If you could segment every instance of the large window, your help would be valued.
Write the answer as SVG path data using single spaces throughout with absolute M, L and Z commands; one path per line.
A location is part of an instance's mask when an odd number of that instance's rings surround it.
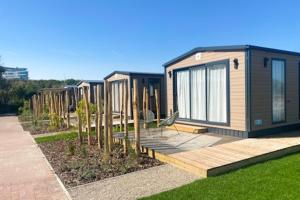
M 285 121 L 285 61 L 281 60 L 277 60 L 275 59 L 273 60 L 272 61 L 272 118 L 274 123 L 282 122 Z
M 223 123 L 227 123 L 228 121 L 228 62 L 223 62 L 213 63 L 195 67 L 190 68 L 176 72 L 176 86 L 175 97 L 177 108 L 179 112 L 179 117 L 184 119 L 188 119 L 206 122 Z

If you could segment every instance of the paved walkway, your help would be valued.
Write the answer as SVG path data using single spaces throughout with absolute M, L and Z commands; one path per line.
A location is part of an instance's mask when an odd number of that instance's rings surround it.
M 27 200 L 54 200 L 69 199 L 68 194 L 60 183 L 44 156 L 31 137 L 28 132 L 24 132 L 20 124 L 15 116 L 0 116 L 0 200 L 8 200 L 12 199 Z
M 158 193 L 178 187 L 192 182 L 200 178 L 197 176 L 187 172 L 174 167 L 170 165 L 166 164 L 161 166 L 151 168 L 115 177 L 79 186 L 69 189 L 70 194 L 74 200 L 94 200 L 98 199 L 121 200 L 132 200 L 143 197 Z

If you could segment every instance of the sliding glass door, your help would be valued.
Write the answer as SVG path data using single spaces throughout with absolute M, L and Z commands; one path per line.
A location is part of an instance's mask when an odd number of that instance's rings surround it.
M 176 78 L 176 89 L 175 94 L 177 109 L 179 112 L 179 116 L 180 118 L 204 122 L 217 123 L 223 124 L 229 122 L 228 115 L 229 109 L 228 94 L 228 65 L 229 67 L 228 61 L 222 61 L 224 62 L 212 63 L 200 66 L 188 68 L 183 71 L 177 71 L 175 76 Z
M 285 61 L 281 60 L 277 60 L 275 59 L 273 60 L 272 61 L 272 115 L 273 123 L 276 123 L 285 121 Z

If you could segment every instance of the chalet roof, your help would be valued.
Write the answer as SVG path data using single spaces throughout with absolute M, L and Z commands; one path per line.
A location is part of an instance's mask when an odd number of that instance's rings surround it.
M 191 50 L 163 64 L 164 67 L 167 67 L 180 61 L 196 53 L 201 52 L 216 52 L 231 51 L 235 51 L 252 49 L 261 50 L 271 52 L 286 54 L 300 56 L 300 53 L 291 51 L 277 49 L 264 47 L 251 45 L 233 45 L 229 46 L 218 46 L 202 47 L 198 47 Z
M 135 75 L 155 76 L 164 76 L 164 74 L 163 73 L 159 73 L 143 72 L 138 72 L 122 71 L 114 71 L 108 75 L 105 78 L 104 76 L 104 80 L 106 80 L 110 77 L 115 74 L 121 74 L 130 76 Z

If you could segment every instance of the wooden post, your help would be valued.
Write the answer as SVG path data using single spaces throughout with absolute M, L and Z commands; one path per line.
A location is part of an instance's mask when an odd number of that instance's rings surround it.
M 125 155 L 128 155 L 129 140 L 128 135 L 128 87 L 127 80 L 125 80 L 123 85 L 124 95 L 124 137 L 125 135 L 124 140 L 124 151 Z
M 112 84 L 110 83 L 108 83 L 108 136 L 109 136 L 108 140 L 109 148 L 109 152 L 113 151 L 112 150 L 113 142 L 113 124 L 112 107 L 112 87 L 111 89 Z
M 98 116 L 99 116 L 97 112 L 98 112 L 97 109 L 97 102 L 98 104 L 97 100 L 97 96 L 99 95 L 97 92 L 97 86 L 93 86 L 93 102 L 96 107 L 95 118 L 94 122 L 95 124 L 95 129 L 96 133 L 95 137 L 97 142 L 98 142 Z
M 63 95 L 60 91 L 59 95 L 60 103 L 60 111 L 61 117 L 60 115 L 61 126 L 65 125 L 64 124 L 64 106 Z
M 91 141 L 90 137 L 91 131 L 91 118 L 89 105 L 88 94 L 88 87 L 84 86 L 83 88 L 84 90 L 84 94 L 85 110 L 86 118 L 87 128 L 88 144 L 89 145 L 91 145 Z
M 145 122 L 146 125 L 145 127 L 147 130 L 148 126 L 148 122 L 147 124 L 148 120 L 149 106 L 149 93 L 148 88 L 146 88 L 145 103 L 145 116 L 144 121 L 146 121 L 146 124 Z
M 61 100 L 59 92 L 57 95 L 58 107 L 57 106 L 58 110 L 58 115 L 60 119 L 61 117 Z
M 67 127 L 69 130 L 70 126 L 70 119 L 69 106 L 70 102 L 69 104 L 69 92 L 70 91 L 66 90 L 65 97 L 66 101 L 65 99 L 66 106 L 65 104 L 66 111 L 67 115 L 66 113 L 67 117 Z
M 52 93 L 52 97 L 53 109 L 53 114 L 56 114 L 57 113 L 56 104 L 56 94 L 54 93 Z
M 98 116 L 97 119 L 97 126 L 98 142 L 98 147 L 100 150 L 103 146 L 103 137 L 102 120 L 102 90 L 103 90 L 102 86 L 98 85 L 97 86 L 97 116 Z
M 159 89 L 155 89 L 155 96 L 156 104 L 157 118 L 157 127 L 159 127 L 160 121 L 160 114 L 161 116 L 160 109 L 160 92 L 159 94 L 160 90 Z
M 143 120 L 143 126 L 145 130 L 147 126 L 146 122 L 145 118 L 146 120 L 146 88 L 144 85 L 143 90 L 143 103 L 142 107 L 143 111 L 143 118 L 144 122 Z
M 82 143 L 82 123 L 81 114 L 83 114 L 78 112 L 80 111 L 77 111 L 77 115 L 78 125 L 78 141 L 80 146 Z
M 36 98 L 36 117 L 39 118 L 40 112 L 40 97 L 37 93 Z
M 60 94 L 61 109 L 61 117 L 63 120 L 61 121 L 64 121 L 65 117 L 65 102 L 63 96 L 64 98 L 63 93 L 62 91 Z
M 33 110 L 32 108 L 33 112 L 34 117 L 37 117 L 36 114 L 37 116 L 36 111 L 36 95 L 33 95 L 32 98 L 32 106 Z
M 139 119 L 139 115 L 138 98 L 138 86 L 137 79 L 134 79 L 133 82 L 133 110 L 134 120 L 135 138 L 135 149 L 137 157 L 141 156 L 140 155 L 140 134 Z
M 74 104 L 75 110 L 77 108 L 78 104 L 78 88 L 73 88 L 73 93 L 75 101 L 74 100 Z
M 52 122 L 52 117 L 53 111 L 52 96 L 52 92 L 49 92 L 48 95 L 49 111 L 50 125 Z
M 123 95 L 124 91 L 123 91 L 124 89 L 123 84 L 124 86 L 124 82 L 123 81 L 120 85 L 119 90 L 120 94 L 121 92 L 120 97 L 120 132 L 124 131 L 123 130 L 123 102 L 124 104 L 123 99 L 124 98 Z
M 104 149 L 106 154 L 110 153 L 109 152 L 108 139 L 108 81 L 105 81 L 104 86 Z

